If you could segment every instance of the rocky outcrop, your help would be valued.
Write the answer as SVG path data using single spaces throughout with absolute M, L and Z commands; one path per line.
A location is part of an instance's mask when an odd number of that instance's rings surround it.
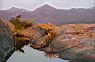
M 56 32 L 56 36 L 51 40 L 51 43 L 49 39 L 48 41 L 49 43 L 48 45 L 44 44 L 45 45 L 47 46 L 43 47 L 36 47 L 38 43 L 38 45 L 42 46 L 42 44 L 40 44 L 39 43 L 39 41 L 36 40 L 40 39 L 40 42 L 41 43 L 42 43 L 45 38 L 43 40 L 43 36 L 38 38 L 38 39 L 35 40 L 35 44 L 34 42 L 30 42 L 34 45 L 32 47 L 42 51 L 46 52 L 46 54 L 53 56 L 53 55 L 66 60 L 70 60 L 70 62 L 95 62 L 95 24 L 69 24 L 65 25 L 61 26 L 61 27 L 60 29 L 55 31 Z M 39 34 L 41 34 L 40 32 Z
M 53 57 L 57 57 L 62 59 L 69 60 L 71 62 L 95 62 L 95 24 L 68 24 L 61 26 L 56 26 L 52 24 L 48 23 L 50 24 L 37 24 L 32 26 L 25 29 L 19 29 L 13 33 L 14 37 L 14 38 L 19 39 L 27 39 L 31 47 L 36 49 L 39 50 L 44 51 L 46 54 L 46 56 Z M 21 40 L 20 44 L 22 42 L 24 45 L 25 43 L 24 44 Z M 17 29 L 14 28 L 14 30 L 17 30 Z
M 46 49 L 44 47 L 44 51 L 48 52 L 52 53 L 50 52 L 54 53 L 58 53 L 59 54 L 59 58 L 65 59 L 66 60 L 70 60 L 70 62 L 95 62 L 95 24 L 69 24 L 67 25 L 63 25 L 62 27 L 63 31 L 61 31 L 61 33 L 55 37 L 51 43 L 50 43 L 48 47 L 46 47 Z M 50 50 L 47 51 L 47 49 L 48 49 Z
M 27 22 L 25 27 L 25 22 L 21 22 L 20 20 L 20 16 L 16 16 L 18 17 L 12 19 L 11 22 L 10 21 L 7 25 L 7 27 L 4 22 L 0 19 L 0 62 L 6 62 L 7 60 L 12 54 L 15 50 L 18 50 L 24 52 L 22 48 L 25 45 L 30 45 L 30 47 L 31 47 L 38 50 L 43 51 L 47 54 L 45 55 L 51 57 L 49 58 L 56 57 L 63 59 L 68 60 L 70 61 L 68 62 L 95 62 L 95 24 L 67 24 L 60 26 L 53 25 L 52 23 L 44 24 L 39 23 L 37 24 L 27 26 Z M 15 43 L 14 45 L 14 41 L 15 39 Z M 13 38 L 14 36 L 14 40 Z
M 12 36 L 10 32 L 7 27 L 6 27 L 4 22 L 0 19 L 0 62 L 6 62 L 12 54 L 14 51 L 14 41 Z

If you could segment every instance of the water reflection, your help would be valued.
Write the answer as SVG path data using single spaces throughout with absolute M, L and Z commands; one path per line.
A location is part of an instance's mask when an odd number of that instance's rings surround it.
M 14 52 L 14 53 L 9 59 L 7 62 L 68 62 L 68 61 L 57 58 L 55 58 L 51 59 L 44 56 L 44 52 L 39 51 L 31 48 L 32 47 L 26 46 L 24 47 L 23 48 L 23 49 L 25 53 L 20 52 L 18 51 Z

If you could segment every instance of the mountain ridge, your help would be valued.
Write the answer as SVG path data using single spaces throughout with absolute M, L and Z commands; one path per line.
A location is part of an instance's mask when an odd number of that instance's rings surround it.
M 21 14 L 23 19 L 33 19 L 34 22 L 39 23 L 46 23 L 50 22 L 58 25 L 72 23 L 95 23 L 94 20 L 95 22 L 94 13 L 95 13 L 94 10 L 95 10 L 94 7 L 88 8 L 89 9 L 81 8 L 73 8 L 68 10 L 66 9 L 58 9 L 51 6 L 47 4 L 46 4 L 42 6 L 37 8 L 33 11 L 26 10 L 21 8 L 21 9 L 13 7 L 7 10 L 0 10 L 0 18 L 4 19 L 5 20 L 9 20 L 11 16 L 15 16 L 19 14 Z

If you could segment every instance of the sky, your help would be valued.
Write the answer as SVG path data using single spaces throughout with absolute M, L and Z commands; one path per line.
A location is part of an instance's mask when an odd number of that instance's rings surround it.
M 62 9 L 63 7 L 63 9 L 66 8 L 64 9 L 75 8 L 86 8 L 93 7 L 95 2 L 94 3 L 95 0 L 0 0 L 0 9 L 7 9 L 12 7 L 23 8 L 28 10 L 32 10 L 42 5 L 47 4 L 48 4 L 54 7 Z

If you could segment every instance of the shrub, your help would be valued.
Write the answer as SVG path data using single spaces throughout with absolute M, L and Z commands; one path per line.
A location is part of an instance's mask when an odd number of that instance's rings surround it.
M 32 25 L 32 20 L 27 20 L 23 21 L 20 19 L 21 15 L 17 15 L 19 16 L 13 17 L 11 18 L 10 22 L 14 25 L 16 29 L 21 29 L 25 28 L 33 26 Z

